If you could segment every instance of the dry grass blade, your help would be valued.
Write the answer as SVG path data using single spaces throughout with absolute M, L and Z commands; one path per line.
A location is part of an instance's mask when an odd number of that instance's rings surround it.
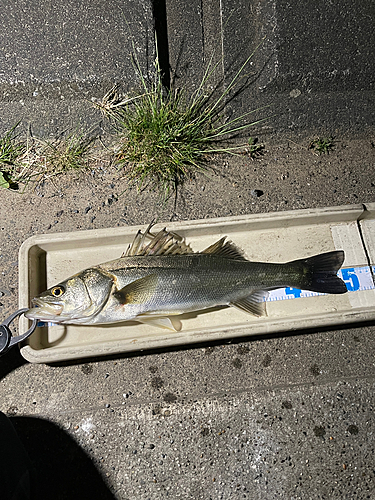
M 137 99 L 138 99 L 144 96 L 136 96 L 132 98 L 128 98 L 127 96 L 121 96 L 118 91 L 119 91 L 119 85 L 115 84 L 104 96 L 101 100 L 97 100 L 93 101 L 94 106 L 98 108 L 102 113 L 106 117 L 117 119 L 122 115 L 121 108 L 128 105 Z
M 39 140 L 39 150 L 40 154 L 44 159 L 45 164 L 49 174 L 56 174 L 87 167 L 88 158 L 87 155 L 91 146 L 93 139 L 81 132 L 71 134 L 66 137 L 62 137 L 53 141 L 43 141 Z
M 15 125 L 0 138 L 0 187 L 15 189 L 17 184 L 17 164 L 20 158 L 24 155 L 26 148 L 25 144 L 21 141 L 18 138 L 15 134 L 15 130 L 18 126 L 20 122 Z
M 0 139 L 0 150 L 2 155 L 0 161 L 0 186 L 14 190 L 20 190 L 20 185 L 24 185 L 22 191 L 31 183 L 35 186 L 47 179 L 71 170 L 86 168 L 89 162 L 89 151 L 94 139 L 89 135 L 81 131 L 50 141 L 33 138 L 29 136 L 25 142 L 14 143 L 13 138 L 10 134 L 15 129 L 13 129 L 5 136 L 5 140 Z M 9 160 L 4 161 L 5 157 Z

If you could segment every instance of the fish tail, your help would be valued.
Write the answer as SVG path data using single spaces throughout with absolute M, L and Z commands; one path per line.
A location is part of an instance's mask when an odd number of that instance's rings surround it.
M 293 264 L 302 265 L 304 277 L 300 288 L 316 292 L 335 294 L 347 293 L 347 288 L 344 282 L 337 274 L 343 263 L 345 258 L 344 251 L 338 250 L 313 256 L 309 258 L 295 261 Z

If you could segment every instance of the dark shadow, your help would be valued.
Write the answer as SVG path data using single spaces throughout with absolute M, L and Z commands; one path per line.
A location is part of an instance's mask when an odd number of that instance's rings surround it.
M 22 356 L 19 350 L 18 344 L 16 345 L 0 357 L 0 380 L 6 377 L 5 376 L 21 366 L 27 362 Z
M 165 88 L 169 89 L 171 85 L 170 74 L 169 47 L 167 25 L 166 2 L 165 0 L 153 0 L 153 13 L 155 29 L 158 54 L 158 60 L 162 76 L 162 83 Z
M 2 473 L 6 478 L 6 467 L 19 463 L 30 472 L 31 482 L 31 496 L 17 496 L 13 498 L 17 498 L 37 500 L 49 499 L 60 500 L 80 500 L 84 499 L 97 500 L 112 500 L 116 498 L 111 492 L 90 458 L 76 442 L 69 435 L 56 425 L 46 420 L 30 417 L 10 417 L 7 422 L 12 424 L 17 434 L 10 432 L 11 439 L 8 439 L 8 444 L 13 442 L 13 446 L 7 452 L 2 446 Z M 0 436 L 7 424 L 5 416 L 1 414 L 0 425 Z M 13 462 L 9 459 L 19 452 L 21 458 L 16 457 Z M 1 499 L 12 498 L 4 496 L 0 485 Z M 9 474 L 15 474 L 14 467 Z M 12 429 L 12 425 L 8 425 L 8 431 Z

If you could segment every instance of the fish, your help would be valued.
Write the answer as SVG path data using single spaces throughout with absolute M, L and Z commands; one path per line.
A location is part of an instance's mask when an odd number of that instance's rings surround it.
M 348 292 L 345 283 L 337 274 L 344 261 L 344 250 L 337 250 L 283 263 L 254 262 L 247 259 L 243 251 L 224 236 L 203 251 L 195 252 L 183 237 L 165 228 L 155 234 L 151 232 L 152 222 L 144 232 L 138 231 L 133 241 L 120 258 L 88 268 L 55 285 L 32 299 L 32 306 L 25 314 L 26 318 L 61 324 L 93 325 L 108 324 L 134 320 L 174 331 L 181 330 L 181 323 L 177 316 L 188 313 L 229 306 L 256 316 L 266 315 L 266 301 L 270 291 L 279 288 L 289 287 L 331 294 L 340 294 Z

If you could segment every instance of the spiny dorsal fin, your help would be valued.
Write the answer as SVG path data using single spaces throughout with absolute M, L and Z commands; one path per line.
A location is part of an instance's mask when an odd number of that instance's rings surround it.
M 201 252 L 202 253 L 214 255 L 233 259 L 240 260 L 247 260 L 243 253 L 243 251 L 230 241 L 225 241 L 226 237 L 223 237 L 215 243 L 210 246 Z
M 266 301 L 269 295 L 269 291 L 260 290 L 256 290 L 247 297 L 245 298 L 229 304 L 229 305 L 248 313 L 252 314 L 256 316 L 263 316 L 267 315 L 266 310 Z
M 122 255 L 122 257 L 131 256 L 163 255 L 170 255 L 194 253 L 189 244 L 186 244 L 184 238 L 177 234 L 172 232 L 168 232 L 165 227 L 155 235 L 150 232 L 153 222 L 152 222 L 143 234 L 140 230 L 135 237 L 132 243 Z
M 127 250 L 123 253 L 121 257 L 139 255 L 139 253 L 146 245 L 146 238 L 152 239 L 156 236 L 150 232 L 150 230 L 154 224 L 153 220 L 149 225 L 144 233 L 139 230 L 134 239 L 132 243 L 128 246 Z

